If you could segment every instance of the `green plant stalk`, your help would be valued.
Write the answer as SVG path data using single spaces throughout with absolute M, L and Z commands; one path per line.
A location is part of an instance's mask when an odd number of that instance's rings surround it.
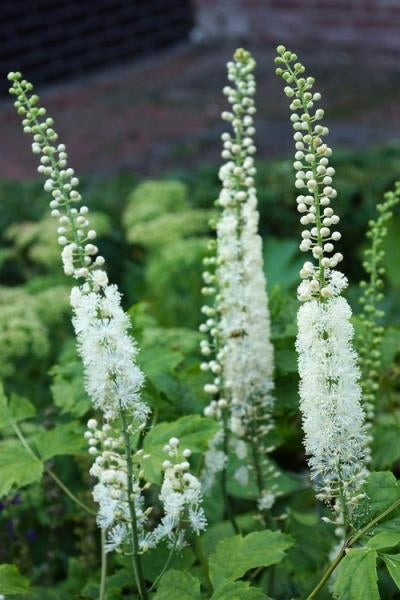
M 43 462 L 44 469 L 47 473 L 64 493 L 77 505 L 85 511 L 90 514 L 96 516 L 96 512 L 92 509 L 79 500 L 73 493 L 58 477 L 52 470 L 52 469 Z M 10 420 L 11 424 L 16 434 L 22 445 L 33 458 L 38 461 L 42 462 L 41 460 L 35 453 L 29 444 L 18 425 L 14 420 Z
M 139 551 L 139 547 L 137 521 L 135 505 L 132 482 L 133 473 L 132 454 L 132 450 L 130 437 L 128 431 L 126 412 L 122 407 L 120 409 L 127 464 L 127 481 L 128 503 L 130 512 L 131 522 L 130 521 L 131 533 L 130 539 L 132 554 L 132 564 L 138 590 L 141 600 L 148 600 L 148 594 L 145 583 L 141 561 Z
M 312 164 L 312 171 L 314 180 L 317 181 L 317 185 L 314 191 L 314 203 L 316 210 L 315 214 L 317 233 L 317 241 L 319 246 L 323 248 L 323 239 L 320 232 L 321 230 L 321 210 L 319 192 L 319 185 L 318 181 L 320 177 L 317 172 L 316 161 L 314 160 Z M 290 66 L 290 64 L 286 63 L 288 70 L 293 77 L 299 90 L 302 106 L 304 113 L 308 115 L 309 119 L 307 121 L 307 133 L 313 141 L 312 120 L 309 110 L 305 101 L 303 92 L 299 89 L 297 75 Z M 349 531 L 349 513 L 345 496 L 343 492 L 343 485 L 341 479 L 341 470 L 339 464 L 338 472 L 340 480 L 339 485 L 339 497 L 343 515 L 346 531 Z M 325 286 L 325 271 L 322 265 L 322 257 L 318 257 L 320 286 L 321 288 Z M 313 143 L 312 140 L 308 145 L 308 150 L 310 153 L 315 154 Z M 325 300 L 322 296 L 319 300 L 321 302 L 325 302 Z
M 106 588 L 107 566 L 107 554 L 105 550 L 105 544 L 106 538 L 104 529 L 101 529 L 101 576 L 100 581 L 99 600 L 106 600 Z
M 128 473 L 128 500 L 131 518 L 131 532 L 132 560 L 133 568 L 140 596 L 142 600 L 147 600 L 148 597 L 143 575 L 142 568 L 138 552 L 139 547 L 135 507 L 132 490 L 132 452 L 130 440 L 127 428 L 126 416 L 125 411 L 121 408 L 120 412 L 123 425 L 123 432 L 125 444 Z M 81 245 L 81 241 L 77 233 L 76 223 L 71 211 L 70 204 L 70 199 L 63 189 L 63 183 L 59 175 L 56 161 L 51 153 L 49 159 L 54 171 L 57 175 L 56 181 L 62 191 L 65 208 L 70 224 L 74 240 L 77 246 L 79 255 L 79 260 L 82 267 L 86 266 L 84 260 L 84 253 Z M 28 109 L 30 105 L 25 93 L 24 100 Z M 69 490 L 62 488 L 71 498 L 73 495 Z M 35 118 L 35 124 L 40 125 L 39 121 Z M 53 473 L 49 473 L 56 482 L 55 477 Z M 62 482 L 58 481 L 58 485 L 63 486 Z M 75 499 L 77 503 L 81 504 L 79 500 Z
M 156 578 L 151 586 L 149 590 L 149 594 L 153 589 L 155 589 L 164 574 L 168 568 L 170 564 L 175 552 L 178 539 L 177 535 L 174 543 L 170 551 L 167 559 L 160 573 Z
M 221 474 L 221 481 L 222 493 L 225 507 L 227 515 L 236 534 L 240 534 L 240 529 L 235 519 L 232 506 L 231 501 L 228 494 L 227 487 L 227 464 L 225 464 Z M 228 454 L 228 438 L 229 432 L 227 424 L 227 412 L 225 409 L 223 417 L 223 451 L 227 460 Z
M 347 540 L 334 560 L 325 572 L 318 584 L 306 598 L 306 600 L 313 600 L 324 587 L 331 575 L 345 556 L 347 552 L 362 536 L 397 508 L 400 507 L 400 499 L 398 499 L 387 508 L 386 510 L 376 517 Z

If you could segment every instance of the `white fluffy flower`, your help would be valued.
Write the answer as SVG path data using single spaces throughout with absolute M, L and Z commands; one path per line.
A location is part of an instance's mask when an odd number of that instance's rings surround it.
M 85 293 L 81 288 L 73 288 L 71 295 L 71 303 L 74 310 L 73 323 L 77 337 L 78 347 L 85 369 L 85 381 L 86 389 L 95 406 L 102 410 L 106 418 L 115 418 L 121 409 L 128 409 L 139 424 L 144 423 L 150 408 L 139 398 L 144 379 L 141 371 L 134 361 L 137 353 L 136 345 L 128 333 L 130 326 L 129 318 L 122 309 L 120 303 L 120 295 L 115 285 L 109 285 L 100 292 Z
M 200 481 L 188 471 L 190 465 L 184 457 L 188 451 L 181 454 L 179 450 L 179 440 L 173 438 L 165 448 L 166 453 L 172 458 L 174 462 L 168 461 L 164 464 L 164 476 L 160 494 L 160 499 L 163 506 L 164 516 L 158 526 L 153 533 L 153 542 L 154 546 L 160 539 L 166 539 L 169 546 L 179 548 L 185 546 L 185 530 L 188 526 L 197 534 L 206 528 L 207 522 L 202 505 L 202 493 Z
M 343 494 L 349 504 L 365 479 L 366 437 L 364 429 L 364 415 L 360 402 L 359 372 L 356 363 L 357 357 L 352 347 L 353 329 L 350 321 L 351 310 L 345 298 L 338 297 L 331 299 L 324 303 L 314 300 L 301 305 L 298 315 L 298 335 L 296 345 L 299 356 L 300 392 L 306 450 L 312 474 L 320 491 L 320 497 L 329 500 Z
M 70 243 L 66 245 L 62 249 L 61 255 L 64 271 L 66 275 L 73 275 L 75 271 L 74 262 L 74 257 L 75 243 Z
M 209 339 L 203 341 L 202 351 L 205 356 L 210 356 L 210 362 L 203 368 L 215 376 L 212 382 L 205 385 L 205 391 L 214 397 L 204 413 L 219 420 L 229 432 L 233 450 L 240 447 L 235 443 L 238 439 L 257 448 L 257 465 L 250 466 L 250 470 L 259 469 L 257 480 L 262 480 L 269 446 L 266 437 L 273 426 L 273 379 L 274 363 L 266 282 L 263 265 L 262 241 L 258 233 L 258 216 L 255 182 L 256 171 L 253 156 L 256 150 L 253 139 L 255 131 L 253 123 L 255 83 L 253 72 L 255 63 L 250 54 L 242 49 L 235 53 L 234 61 L 228 64 L 228 77 L 235 87 L 227 86 L 224 91 L 232 105 L 232 113 L 225 112 L 222 117 L 233 124 L 233 133 L 223 133 L 224 146 L 222 156 L 227 162 L 220 168 L 219 175 L 222 185 L 218 201 L 221 211 L 217 226 L 216 259 L 206 259 L 206 265 L 215 264 L 213 279 L 207 270 L 203 279 L 207 285 L 204 291 L 207 296 L 216 293 L 214 307 L 203 306 L 203 311 L 208 318 L 201 327 L 201 331 L 209 334 Z M 206 455 L 206 472 L 216 474 L 215 466 L 209 462 L 215 460 L 215 447 Z M 237 89 L 239 93 L 241 105 L 233 100 Z M 248 456 L 252 458 L 255 453 L 251 452 Z M 213 317 L 209 318 L 211 308 Z M 243 451 L 240 458 L 245 459 Z

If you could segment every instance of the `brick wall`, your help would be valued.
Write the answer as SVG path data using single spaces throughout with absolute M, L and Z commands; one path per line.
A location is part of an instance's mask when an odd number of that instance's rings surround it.
M 195 39 L 209 39 L 233 38 L 245 42 L 251 39 L 255 43 L 279 43 L 305 46 L 320 43 L 323 47 L 333 46 L 367 51 L 373 53 L 400 53 L 400 0 L 195 0 L 197 26 L 194 35 Z

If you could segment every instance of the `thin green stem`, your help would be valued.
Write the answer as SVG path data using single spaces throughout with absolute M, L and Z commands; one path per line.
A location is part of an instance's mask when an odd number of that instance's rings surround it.
M 84 510 L 90 514 L 96 516 L 96 511 L 88 507 L 77 498 L 58 477 L 51 469 L 51 468 L 46 465 L 43 465 L 47 473 L 53 480 L 64 492 L 73 502 L 79 506 Z
M 96 512 L 92 509 L 79 500 L 73 493 L 58 477 L 52 470 L 49 466 L 44 463 L 44 468 L 46 472 L 53 480 L 58 486 L 73 502 L 85 511 L 90 514 L 95 516 Z M 30 446 L 18 425 L 14 420 L 10 420 L 12 426 L 18 438 L 23 446 L 32 457 L 37 461 L 42 462 L 40 458 L 36 454 Z
M 213 585 L 212 585 L 209 573 L 209 564 L 207 558 L 204 553 L 202 545 L 201 540 L 197 535 L 192 540 L 192 546 L 194 553 L 198 560 L 201 566 L 204 576 L 207 589 L 211 597 L 213 590 Z
M 337 567 L 346 554 L 346 551 L 352 547 L 362 536 L 392 512 L 400 506 L 400 499 L 398 499 L 388 507 L 388 508 L 362 528 L 346 541 L 335 559 L 328 568 L 317 585 L 307 597 L 306 600 L 313 600 L 324 587 L 331 575 Z
M 170 564 L 176 549 L 178 538 L 178 534 L 175 539 L 175 541 L 170 551 L 167 559 L 160 573 L 154 581 L 152 585 L 149 590 L 149 592 L 156 588 L 160 580 L 168 568 Z
M 106 600 L 106 588 L 107 566 L 107 554 L 105 550 L 105 545 L 106 539 L 105 530 L 101 528 L 101 574 L 100 583 L 99 596 L 99 600 Z
M 228 444 L 228 438 L 229 432 L 227 424 L 227 416 L 226 411 L 224 411 L 223 424 L 223 451 L 226 458 L 226 464 L 225 464 L 221 474 L 221 481 L 222 493 L 225 507 L 227 515 L 236 534 L 240 534 L 240 529 L 235 519 L 231 502 L 227 489 L 227 470 Z
M 137 523 L 136 511 L 135 504 L 132 481 L 133 475 L 132 452 L 131 442 L 127 422 L 126 412 L 122 407 L 120 411 L 121 417 L 123 434 L 125 446 L 127 466 L 127 482 L 128 502 L 130 514 L 130 523 L 131 531 L 130 542 L 132 553 L 132 564 L 138 590 L 141 600 L 147 600 L 148 598 L 139 551 L 139 547 Z

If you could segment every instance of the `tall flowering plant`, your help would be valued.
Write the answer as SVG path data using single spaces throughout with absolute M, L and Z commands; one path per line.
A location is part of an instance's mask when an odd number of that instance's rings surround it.
M 59 143 L 53 120 L 46 116 L 46 109 L 38 105 L 39 99 L 33 92 L 33 86 L 17 72 L 8 74 L 12 85 L 10 92 L 16 97 L 15 106 L 21 116 L 24 132 L 33 136 L 32 152 L 40 157 L 39 173 L 45 176 L 44 188 L 51 196 L 50 206 L 52 216 L 59 221 L 57 232 L 64 272 L 78 281 L 71 293 L 71 303 L 78 348 L 84 367 L 86 390 L 101 418 L 101 424 L 95 419 L 89 419 L 86 435 L 90 454 L 95 459 L 90 472 L 97 480 L 92 496 L 99 507 L 97 519 L 99 527 L 107 534 L 106 551 L 128 548 L 140 597 L 144 599 L 148 597 L 140 555 L 164 538 L 174 550 L 185 544 L 184 530 L 191 529 L 198 533 L 206 527 L 199 480 L 189 473 L 189 448 L 179 452 L 179 440 L 173 437 L 165 447 L 165 452 L 171 459 L 163 463 L 164 476 L 160 496 L 164 514 L 161 523 L 154 529 L 148 529 L 148 519 L 153 507 L 146 507 L 145 492 L 149 485 L 145 482 L 142 461 L 146 458 L 136 442 L 146 429 L 150 408 L 140 395 L 145 377 L 136 363 L 137 345 L 130 333 L 130 319 L 121 307 L 121 296 L 116 285 L 110 284 L 104 267 L 105 261 L 95 244 L 96 233 L 90 226 L 87 206 L 81 206 L 81 196 L 78 190 L 79 180 L 67 162 L 68 156 L 64 144 Z
M 361 405 L 360 371 L 357 365 L 357 356 L 353 346 L 353 327 L 351 323 L 351 308 L 341 293 L 347 286 L 347 278 L 336 268 L 343 258 L 333 245 L 342 237 L 336 227 L 340 220 L 331 206 L 337 195 L 333 182 L 334 170 L 329 163 L 332 151 L 323 139 L 330 132 L 322 123 L 325 111 L 314 106 L 321 100 L 321 94 L 313 90 L 314 78 L 304 76 L 305 69 L 294 54 L 280 45 L 277 50 L 277 73 L 285 82 L 285 94 L 291 101 L 290 105 L 296 151 L 294 165 L 296 174 L 295 185 L 299 193 L 297 197 L 297 209 L 301 216 L 300 221 L 304 227 L 300 250 L 311 254 L 313 260 L 305 262 L 300 272 L 301 282 L 298 288 L 298 298 L 302 303 L 298 312 L 298 332 L 296 344 L 300 382 L 300 401 L 305 437 L 305 446 L 313 479 L 318 492 L 318 498 L 333 505 L 336 515 L 336 522 L 347 529 L 351 523 L 354 507 L 363 495 L 360 490 L 366 478 L 368 454 L 364 412 Z
M 258 216 L 255 174 L 254 115 L 256 111 L 254 99 L 256 87 L 254 75 L 255 62 L 249 52 L 240 49 L 235 52 L 233 61 L 228 63 L 228 78 L 231 83 L 223 90 L 231 105 L 231 110 L 222 112 L 222 118 L 231 125 L 233 131 L 222 134 L 223 146 L 222 157 L 225 161 L 218 174 L 222 185 L 217 203 L 220 213 L 216 228 L 216 242 L 211 244 L 215 254 L 205 259 L 204 286 L 203 291 L 206 296 L 213 298 L 213 303 L 203 306 L 206 319 L 199 329 L 208 336 L 202 341 L 201 350 L 205 358 L 201 368 L 211 374 L 211 381 L 205 385 L 205 391 L 213 398 L 204 413 L 221 422 L 222 440 L 216 438 L 206 457 L 206 473 L 209 485 L 216 470 L 221 469 L 224 485 L 229 449 L 233 450 L 242 463 L 234 474 L 240 483 L 247 485 L 250 473 L 254 476 L 259 492 L 258 505 L 261 512 L 271 508 L 275 499 L 276 487 L 272 482 L 276 472 L 267 455 L 273 448 L 268 442 L 268 435 L 273 427 L 273 348 L 270 338 L 270 319 L 262 255 L 262 242 L 258 232 Z

